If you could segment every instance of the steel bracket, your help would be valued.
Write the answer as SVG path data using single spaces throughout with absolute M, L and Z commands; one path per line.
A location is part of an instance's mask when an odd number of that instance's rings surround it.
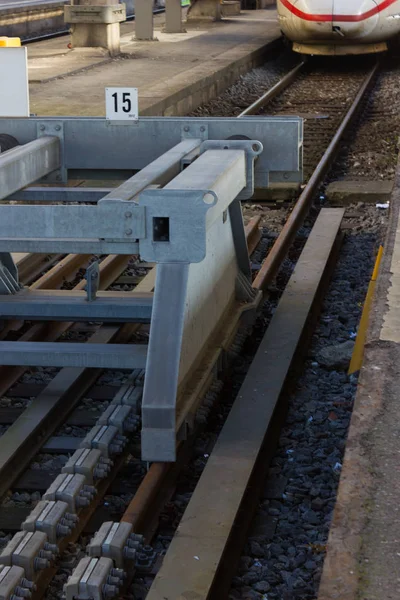
M 60 143 L 59 149 L 60 157 L 60 168 L 45 176 L 39 182 L 52 183 L 67 183 L 68 179 L 67 174 L 67 170 L 64 165 L 64 122 L 61 120 L 49 120 L 47 119 L 42 121 L 38 121 L 36 125 L 37 133 L 37 138 L 48 136 L 57 137 Z
M 200 154 L 202 154 L 208 150 L 243 150 L 246 155 L 246 186 L 237 197 L 238 200 L 245 200 L 249 199 L 253 196 L 255 187 L 254 182 L 254 165 L 255 159 L 263 152 L 263 146 L 260 141 L 254 140 L 232 139 L 234 140 L 207 140 L 202 143 L 200 147 Z
M 86 280 L 86 284 L 85 288 L 87 295 L 87 301 L 90 302 L 95 301 L 99 287 L 100 281 L 100 276 L 99 263 L 96 261 L 91 264 L 87 269 L 85 278 Z
M 200 139 L 204 141 L 208 139 L 208 124 L 204 122 L 202 123 L 198 123 L 191 120 L 190 122 L 184 123 L 181 126 L 181 140 L 194 138 L 196 139 Z

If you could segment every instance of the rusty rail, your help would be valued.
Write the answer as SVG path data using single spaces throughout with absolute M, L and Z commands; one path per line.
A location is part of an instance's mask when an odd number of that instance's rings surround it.
M 254 288 L 264 291 L 271 282 L 283 261 L 295 237 L 296 233 L 303 223 L 310 207 L 315 194 L 318 189 L 331 165 L 334 158 L 340 142 L 343 136 L 353 119 L 365 94 L 374 78 L 379 68 L 379 63 L 377 62 L 368 74 L 360 88 L 351 106 L 305 187 L 295 205 L 282 230 L 265 260 L 253 283 Z

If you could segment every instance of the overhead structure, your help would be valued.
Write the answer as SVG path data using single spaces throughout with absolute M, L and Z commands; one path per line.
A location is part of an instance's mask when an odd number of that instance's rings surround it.
M 199 118 L 141 118 L 133 123 L 112 122 L 101 118 L 6 118 L 0 119 L 0 136 L 5 133 L 15 146 L 0 155 L 0 319 L 123 322 L 151 323 L 148 343 L 110 344 L 23 342 L 0 342 L 0 364 L 11 365 L 136 369 L 145 369 L 144 391 L 141 410 L 142 422 L 142 459 L 150 461 L 175 461 L 177 400 L 183 396 L 190 377 L 201 363 L 209 345 L 221 336 L 227 320 L 238 321 L 258 304 L 259 294 L 251 287 L 251 273 L 241 210 L 240 201 L 251 198 L 255 188 L 267 188 L 270 180 L 302 180 L 302 120 L 296 117 Z M 32 290 L 21 286 L 11 252 L 136 255 L 158 266 L 154 293 L 99 291 L 99 273 L 95 262 L 88 269 L 86 291 Z M 76 188 L 72 191 L 58 185 L 76 179 L 127 179 L 123 184 L 106 193 L 99 188 Z M 42 181 L 55 187 L 25 187 Z

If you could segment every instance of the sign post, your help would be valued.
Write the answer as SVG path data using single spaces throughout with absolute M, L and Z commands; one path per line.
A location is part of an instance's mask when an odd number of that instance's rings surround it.
M 0 88 L 0 117 L 29 117 L 30 113 L 29 104 L 29 93 L 28 74 L 27 51 L 27 47 L 9 47 L 5 46 L 0 48 L 0 81 L 2 82 Z

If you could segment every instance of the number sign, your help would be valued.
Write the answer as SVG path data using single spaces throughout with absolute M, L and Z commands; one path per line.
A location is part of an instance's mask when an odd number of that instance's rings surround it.
M 106 94 L 106 118 L 109 120 L 138 120 L 138 92 L 137 88 L 124 88 L 120 87 L 114 88 L 106 88 L 105 92 Z

